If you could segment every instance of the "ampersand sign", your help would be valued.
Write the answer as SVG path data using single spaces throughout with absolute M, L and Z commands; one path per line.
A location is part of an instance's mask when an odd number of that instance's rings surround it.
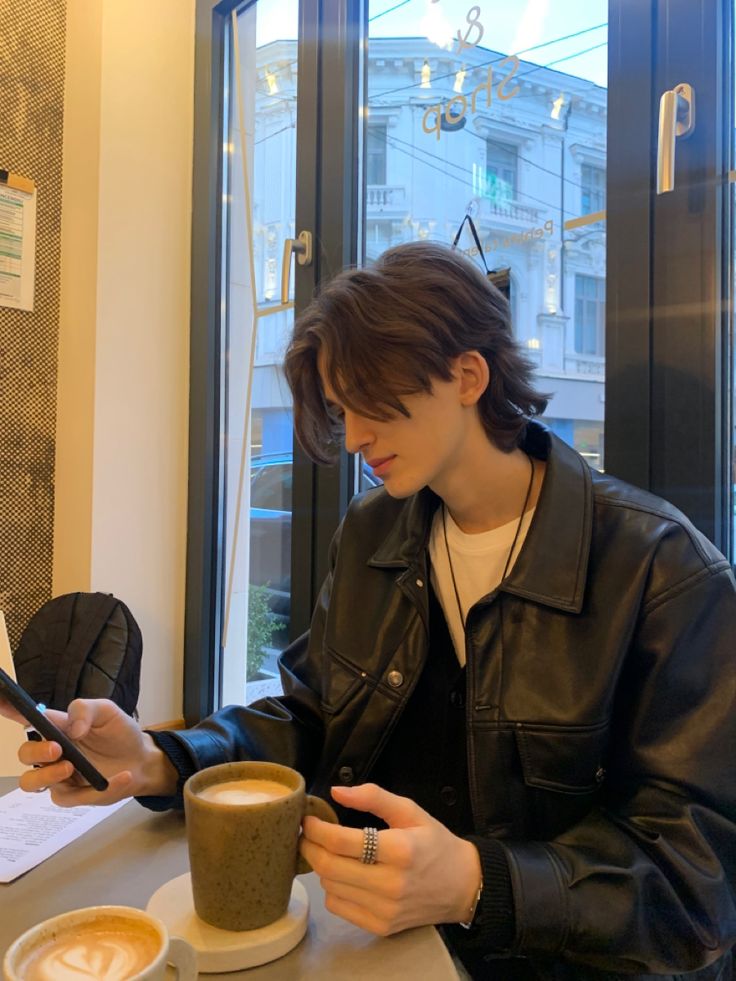
M 462 52 L 465 48 L 471 48 L 477 46 L 480 42 L 484 33 L 484 29 L 479 20 L 481 11 L 479 6 L 475 5 L 468 12 L 466 16 L 466 20 L 469 26 L 463 38 L 460 28 L 457 32 L 458 50 L 458 54 Z M 469 41 L 473 28 L 477 29 L 477 35 L 473 41 Z

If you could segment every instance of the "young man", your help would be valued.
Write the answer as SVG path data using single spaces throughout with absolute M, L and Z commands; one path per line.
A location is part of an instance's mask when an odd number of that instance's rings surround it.
M 374 932 L 389 933 L 426 922 L 439 925 L 474 977 L 563 979 L 666 976 L 730 979 L 736 922 L 733 882 L 736 861 L 735 678 L 732 663 L 736 591 L 729 564 L 681 513 L 663 501 L 589 468 L 579 455 L 533 420 L 547 404 L 531 385 L 531 369 L 513 339 L 507 303 L 472 264 L 443 246 L 419 242 L 390 250 L 370 269 L 344 272 L 333 280 L 297 321 L 284 366 L 294 394 L 296 435 L 316 460 L 327 460 L 339 442 L 365 458 L 385 484 L 354 499 L 332 543 L 329 572 L 310 629 L 282 655 L 283 697 L 224 709 L 188 732 L 146 734 L 109 703 L 79 701 L 57 717 L 111 781 L 106 795 L 79 786 L 54 744 L 28 743 L 20 752 L 24 763 L 45 765 L 20 779 L 28 791 L 50 784 L 57 803 L 107 802 L 133 793 L 154 809 L 180 804 L 182 780 L 197 769 L 232 759 L 273 759 L 301 770 L 312 792 L 335 799 L 344 826 L 306 819 L 302 849 L 322 880 L 330 910 Z

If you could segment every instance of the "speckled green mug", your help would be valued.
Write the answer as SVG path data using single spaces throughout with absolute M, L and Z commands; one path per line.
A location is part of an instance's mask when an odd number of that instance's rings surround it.
M 279 764 L 249 761 L 223 764 L 198 771 L 184 785 L 184 798 L 191 877 L 195 910 L 201 919 L 218 928 L 234 931 L 253 930 L 273 923 L 287 912 L 294 875 L 312 871 L 299 853 L 298 843 L 302 819 L 308 815 L 315 815 L 324 820 L 337 823 L 335 812 L 326 801 L 306 794 L 304 779 L 297 771 Z M 246 804 L 207 800 L 200 794 L 215 785 L 245 780 L 274 781 L 288 789 L 286 794 L 273 800 Z

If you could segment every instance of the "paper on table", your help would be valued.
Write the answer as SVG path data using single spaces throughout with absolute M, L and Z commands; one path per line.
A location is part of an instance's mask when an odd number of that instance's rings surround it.
M 126 800 L 109 805 L 63 808 L 52 804 L 49 790 L 42 793 L 26 793 L 17 789 L 0 798 L 0 883 L 8 883 L 31 869 L 82 835 L 122 806 Z

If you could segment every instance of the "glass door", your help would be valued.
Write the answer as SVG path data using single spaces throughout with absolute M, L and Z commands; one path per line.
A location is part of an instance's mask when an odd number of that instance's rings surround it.
M 294 318 L 295 290 L 300 303 L 313 292 L 318 264 L 313 261 L 314 205 L 298 205 L 297 187 L 302 186 L 301 201 L 311 201 L 310 183 L 316 170 L 317 71 L 315 58 L 319 5 L 315 0 L 196 0 L 195 147 L 194 159 L 189 498 L 185 672 L 185 719 L 190 724 L 225 703 L 242 703 L 280 691 L 276 660 L 292 632 L 292 563 L 295 550 L 305 553 L 303 534 L 294 535 L 294 458 L 291 397 L 282 373 L 283 354 Z
M 298 0 L 260 0 L 232 11 L 226 35 L 228 50 L 224 105 L 223 254 L 222 417 L 223 506 L 222 523 L 224 559 L 221 703 L 242 702 L 280 691 L 276 658 L 287 642 L 290 614 L 292 503 L 292 410 L 290 393 L 282 375 L 282 359 L 294 316 L 292 256 L 295 264 L 311 265 L 311 232 L 296 229 L 296 133 L 298 110 Z
M 653 176 L 651 284 L 651 488 L 676 503 L 733 562 L 732 391 L 733 324 L 732 319 L 732 208 L 730 178 L 733 166 L 733 0 L 659 0 L 654 38 L 654 109 L 656 129 L 656 169 Z
M 472 6 L 465 0 L 407 0 L 403 3 L 369 0 L 364 124 L 365 164 L 364 172 L 363 259 L 368 263 L 391 245 L 419 238 L 451 243 L 466 213 L 473 217 L 483 249 L 482 258 L 466 226 L 458 246 L 477 263 L 508 272 L 514 329 L 536 369 L 539 390 L 554 393 L 546 417 L 547 424 L 597 468 L 605 467 L 604 414 L 606 267 L 607 65 L 608 1 L 510 4 L 495 0 Z

